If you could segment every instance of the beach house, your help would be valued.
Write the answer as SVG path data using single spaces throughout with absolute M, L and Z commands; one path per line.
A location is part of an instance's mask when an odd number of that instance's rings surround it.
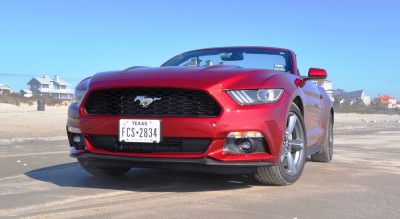
M 31 79 L 28 83 L 29 88 L 32 92 L 33 96 L 50 96 L 59 99 L 72 99 L 73 97 L 73 90 L 69 88 L 69 83 L 66 82 L 60 79 L 56 74 L 53 78 L 51 78 L 47 76 L 39 77 L 35 77 Z

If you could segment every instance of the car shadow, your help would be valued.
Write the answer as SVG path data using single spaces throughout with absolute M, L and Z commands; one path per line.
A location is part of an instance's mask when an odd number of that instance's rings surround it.
M 249 188 L 250 187 L 260 185 L 252 176 L 240 175 L 222 175 L 197 172 L 181 171 L 158 169 L 132 168 L 128 173 L 123 176 L 110 178 L 95 177 L 84 171 L 77 162 L 51 166 L 33 170 L 25 173 L 26 176 L 38 180 L 51 183 L 63 187 L 96 188 L 118 190 L 153 192 L 188 192 L 211 191 L 232 190 Z

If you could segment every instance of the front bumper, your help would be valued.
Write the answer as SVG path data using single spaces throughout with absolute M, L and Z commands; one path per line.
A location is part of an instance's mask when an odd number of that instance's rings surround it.
M 72 155 L 70 156 L 80 160 L 80 162 L 94 162 L 96 166 L 108 166 L 106 167 L 115 166 L 115 167 L 122 166 L 127 166 L 143 168 L 159 168 L 206 172 L 224 174 L 252 174 L 256 172 L 258 167 L 270 166 L 274 163 L 264 162 L 222 162 L 214 160 L 210 158 L 185 159 L 163 158 L 154 158 L 148 157 L 146 158 L 140 157 L 120 156 L 97 154 L 88 152 L 77 155 Z
M 218 117 L 206 118 L 170 117 L 156 118 L 158 117 L 101 116 L 87 115 L 82 107 L 77 104 L 70 104 L 67 126 L 79 128 L 85 137 L 92 135 L 118 136 L 118 124 L 120 119 L 160 119 L 162 122 L 162 131 L 163 137 L 178 138 L 206 138 L 212 140 L 207 150 L 202 153 L 150 153 L 112 152 L 96 148 L 85 138 L 86 150 L 87 154 L 94 154 L 136 158 L 137 159 L 167 159 L 192 160 L 211 159 L 219 162 L 240 164 L 257 162 L 272 163 L 277 162 L 279 158 L 289 103 L 287 98 L 282 97 L 278 103 L 249 106 L 238 106 L 226 93 L 221 91 L 212 93 L 223 108 L 221 113 Z M 227 153 L 222 150 L 228 133 L 238 131 L 257 131 L 263 134 L 267 144 L 266 153 L 238 154 Z M 209 166 L 207 163 L 201 162 L 195 165 Z

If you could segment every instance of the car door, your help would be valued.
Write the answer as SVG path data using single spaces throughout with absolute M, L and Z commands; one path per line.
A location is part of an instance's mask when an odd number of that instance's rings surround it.
M 321 125 L 322 101 L 323 96 L 320 91 L 315 82 L 308 80 L 304 86 L 303 91 L 305 96 L 304 105 L 304 117 L 305 125 L 307 136 L 307 144 L 310 146 L 314 146 L 318 144 L 321 135 L 323 130 L 322 131 Z M 308 149 L 312 150 L 312 147 Z

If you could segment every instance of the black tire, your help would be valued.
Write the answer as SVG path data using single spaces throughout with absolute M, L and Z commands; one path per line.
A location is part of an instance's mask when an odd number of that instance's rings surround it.
M 325 135 L 324 144 L 320 152 L 317 153 L 313 155 L 311 155 L 311 160 L 315 162 L 322 162 L 327 163 L 331 161 L 333 156 L 333 119 L 332 114 L 330 114 L 327 126 L 326 134 Z
M 123 166 L 117 166 L 113 167 L 103 166 L 96 165 L 96 162 L 92 162 L 87 160 L 82 159 L 78 159 L 79 162 L 83 169 L 95 176 L 104 177 L 114 177 L 123 175 L 130 170 L 131 167 Z
M 281 149 L 281 154 L 278 162 L 273 166 L 263 167 L 259 167 L 256 174 L 254 176 L 260 183 L 265 184 L 279 185 L 280 186 L 289 185 L 297 181 L 301 175 L 303 171 L 306 158 L 306 135 L 303 117 L 299 109 L 296 104 L 292 103 L 289 111 L 287 123 L 287 127 L 285 131 L 285 134 Z M 296 171 L 290 171 L 289 164 L 284 162 L 284 157 L 289 155 L 289 153 L 291 154 L 293 163 L 293 152 L 297 160 L 296 167 Z M 290 139 L 291 140 L 287 141 L 287 134 L 290 130 L 289 125 L 290 118 L 294 115 L 296 116 L 296 120 L 295 129 L 292 129 L 292 133 L 290 133 Z M 297 145 L 300 139 L 302 144 L 302 149 L 299 149 L 300 146 L 294 147 L 294 141 L 297 141 Z M 297 138 L 293 140 L 293 134 Z M 289 160 L 288 156 L 286 159 Z

